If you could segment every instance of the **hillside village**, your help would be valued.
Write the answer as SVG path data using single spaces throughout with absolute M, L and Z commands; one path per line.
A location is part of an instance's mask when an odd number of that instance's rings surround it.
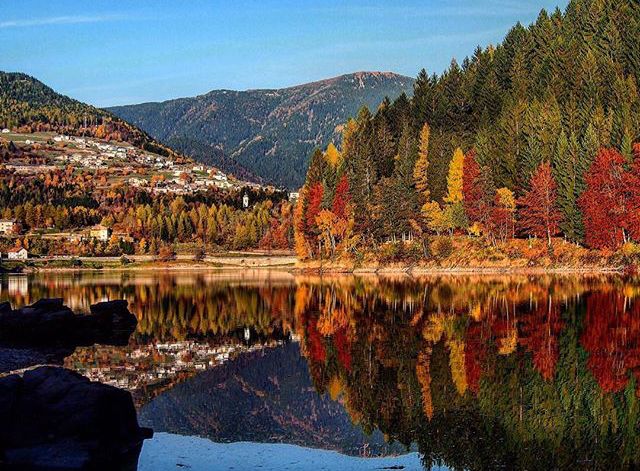
M 0 132 L 0 175 L 5 183 L 1 190 L 6 198 L 22 204 L 10 210 L 6 208 L 0 216 L 0 252 L 4 260 L 27 260 L 33 255 L 71 254 L 82 255 L 118 255 L 128 253 L 157 253 L 161 238 L 189 242 L 191 233 L 198 229 L 186 212 L 157 222 L 157 244 L 153 244 L 137 230 L 141 224 L 121 224 L 124 213 L 113 220 L 113 209 L 124 211 L 138 201 L 145 214 L 145 225 L 149 216 L 155 217 L 149 206 L 152 202 L 163 202 L 168 217 L 176 208 L 168 207 L 175 199 L 188 200 L 191 204 L 222 205 L 233 211 L 253 210 L 253 206 L 274 194 L 283 195 L 277 189 L 237 179 L 212 166 L 201 164 L 181 156 L 165 156 L 122 142 L 86 136 L 78 136 L 49 132 L 20 133 L 4 128 Z M 209 231 L 209 242 L 224 244 L 229 236 L 220 234 L 223 225 L 231 223 L 230 231 L 241 223 L 239 214 L 228 221 L 231 215 L 226 208 L 224 215 Z M 42 191 L 48 193 L 49 206 L 35 205 L 29 201 Z M 266 231 L 270 223 L 264 221 L 260 232 Z M 33 254 L 31 249 L 34 241 L 39 248 Z M 294 200 L 298 194 L 293 193 L 288 196 Z M 235 248 L 246 244 L 234 243 Z M 12 188 L 19 189 L 20 196 Z
M 123 142 L 112 142 L 90 137 L 62 135 L 51 133 L 19 134 L 3 129 L 0 135 L 0 145 L 4 150 L 1 155 L 3 169 L 26 175 L 35 175 L 58 168 L 71 166 L 77 171 L 105 171 L 112 182 L 120 181 L 135 187 L 146 188 L 153 193 L 166 193 L 187 194 L 214 186 L 223 189 L 238 189 L 246 187 L 257 187 L 257 184 L 237 180 L 214 167 L 196 163 L 188 159 L 174 161 L 169 157 L 152 153 Z

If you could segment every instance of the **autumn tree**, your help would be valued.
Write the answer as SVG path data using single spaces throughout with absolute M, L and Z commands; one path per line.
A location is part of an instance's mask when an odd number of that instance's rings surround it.
M 343 174 L 340 178 L 337 185 L 334 196 L 331 209 L 336 216 L 343 219 L 347 217 L 347 208 L 350 203 L 349 187 L 349 183 L 346 174 Z
M 444 200 L 447 203 L 452 204 L 461 203 L 463 200 L 463 183 L 464 161 L 464 155 L 461 149 L 457 148 L 450 163 L 447 178 L 447 194 Z
M 613 149 L 602 148 L 585 177 L 586 189 L 579 199 L 579 205 L 582 211 L 586 237 L 586 242 L 590 247 L 615 249 L 628 239 L 627 223 L 628 211 L 628 202 L 626 196 L 624 179 L 626 160 L 617 150 Z
M 559 227 L 562 217 L 556 205 L 557 201 L 557 186 L 554 178 L 552 174 L 551 165 L 547 162 L 543 162 L 537 169 L 532 176 L 528 191 L 517 201 L 519 206 L 519 227 L 525 233 L 533 236 L 547 239 L 549 245 L 551 245 L 551 238 L 559 232 Z
M 419 137 L 418 156 L 414 167 L 413 174 L 416 188 L 421 195 L 424 201 L 429 201 L 430 197 L 428 173 L 429 162 L 428 159 L 428 153 L 430 130 L 429 126 L 426 122 L 421 129 Z
M 513 192 L 507 188 L 504 187 L 497 190 L 494 199 L 494 204 L 491 210 L 487 223 L 487 227 L 490 238 L 494 244 L 499 241 L 504 243 L 507 238 L 513 237 L 514 233 L 514 222 L 516 206 L 516 201 Z
M 463 204 L 470 228 L 469 230 L 478 233 L 486 226 L 486 222 L 491 213 L 494 202 L 495 189 L 487 168 L 481 168 L 478 163 L 475 150 L 471 149 L 465 156 L 464 163 L 463 186 Z
M 463 185 L 464 163 L 464 155 L 461 149 L 457 148 L 450 163 L 447 179 L 447 194 L 444 199 L 445 205 L 443 209 L 444 215 L 444 219 L 449 228 L 448 228 L 451 233 L 457 229 L 461 229 L 467 226 L 467 218 L 465 214 L 463 203 Z

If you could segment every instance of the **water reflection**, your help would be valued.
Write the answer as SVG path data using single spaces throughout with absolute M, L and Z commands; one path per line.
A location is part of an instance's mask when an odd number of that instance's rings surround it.
M 340 390 L 353 420 L 368 429 L 375 427 L 402 443 L 417 442 L 426 467 L 443 463 L 455 469 L 493 469 L 497 467 L 526 469 L 585 468 L 616 468 L 638 465 L 638 375 L 640 312 L 637 282 L 614 279 L 585 278 L 509 279 L 454 279 L 404 282 L 353 283 L 349 290 L 340 279 L 311 289 L 300 322 L 304 326 L 303 347 L 318 390 Z
M 640 283 L 635 279 L 563 276 L 553 277 L 305 277 L 282 274 L 240 275 L 198 274 L 141 274 L 115 273 L 94 275 L 44 274 L 28 277 L 28 289 L 14 290 L 5 278 L 0 296 L 20 305 L 45 296 L 63 296 L 75 310 L 104 299 L 125 297 L 140 322 L 128 348 L 98 347 L 77 350 L 66 365 L 136 392 L 144 420 L 169 431 L 207 436 L 219 440 L 285 441 L 361 453 L 364 446 L 372 446 L 377 454 L 392 451 L 368 435 L 379 429 L 388 441 L 419 448 L 426 468 L 439 463 L 457 469 L 631 468 L 640 465 L 639 423 L 640 371 Z M 217 366 L 235 358 L 239 353 L 258 349 L 222 367 Z M 288 354 L 275 362 L 263 349 L 269 347 L 272 355 Z M 300 370 L 298 349 L 306 366 Z M 307 395 L 310 384 L 316 392 Z

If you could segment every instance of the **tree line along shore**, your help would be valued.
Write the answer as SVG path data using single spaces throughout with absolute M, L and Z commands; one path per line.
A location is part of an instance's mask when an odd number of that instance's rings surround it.
M 298 256 L 309 264 L 368 266 L 402 264 L 429 267 L 512 267 L 573 268 L 635 267 L 640 253 L 640 100 L 638 89 L 640 77 L 640 6 L 633 1 L 611 2 L 572 0 L 564 11 L 542 12 L 531 26 L 514 25 L 501 44 L 478 49 L 460 64 L 454 60 L 442 75 L 429 75 L 424 69 L 416 79 L 413 96 L 384 101 L 374 113 L 365 108 L 343 127 L 341 142 L 314 153 L 294 214 L 295 248 Z

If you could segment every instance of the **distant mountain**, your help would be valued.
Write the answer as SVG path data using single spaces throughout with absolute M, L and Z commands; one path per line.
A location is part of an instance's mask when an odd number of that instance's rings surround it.
M 60 94 L 33 77 L 22 73 L 11 73 L 0 71 L 0 127 L 22 132 L 52 131 L 74 135 L 83 134 L 96 137 L 119 140 L 161 155 L 179 157 L 176 153 L 165 145 L 160 144 L 143 131 L 109 112 L 81 102 Z
M 152 427 L 156 432 L 166 432 L 205 437 L 217 442 L 231 442 L 246 441 L 296 444 L 302 446 L 335 450 L 356 456 L 364 447 L 376 456 L 403 452 L 406 448 L 398 443 L 386 444 L 381 432 L 376 430 L 370 435 L 354 423 L 340 400 L 332 400 L 328 394 L 318 394 L 313 385 L 305 358 L 300 353 L 299 344 L 291 343 L 279 347 L 242 355 L 235 359 L 190 378 L 158 396 L 139 410 L 139 420 L 143 425 Z
M 386 72 L 359 72 L 329 79 L 283 89 L 238 91 L 216 90 L 197 97 L 176 99 L 158 103 L 147 103 L 109 108 L 111 112 L 141 128 L 160 141 L 200 161 L 218 166 L 227 171 L 238 173 L 244 168 L 263 180 L 292 188 L 297 188 L 303 184 L 310 155 L 314 147 L 327 145 L 329 141 L 338 139 L 340 128 L 348 118 L 356 115 L 359 108 L 364 105 L 375 110 L 386 96 L 393 99 L 403 93 L 411 94 L 414 80 L 408 77 Z

